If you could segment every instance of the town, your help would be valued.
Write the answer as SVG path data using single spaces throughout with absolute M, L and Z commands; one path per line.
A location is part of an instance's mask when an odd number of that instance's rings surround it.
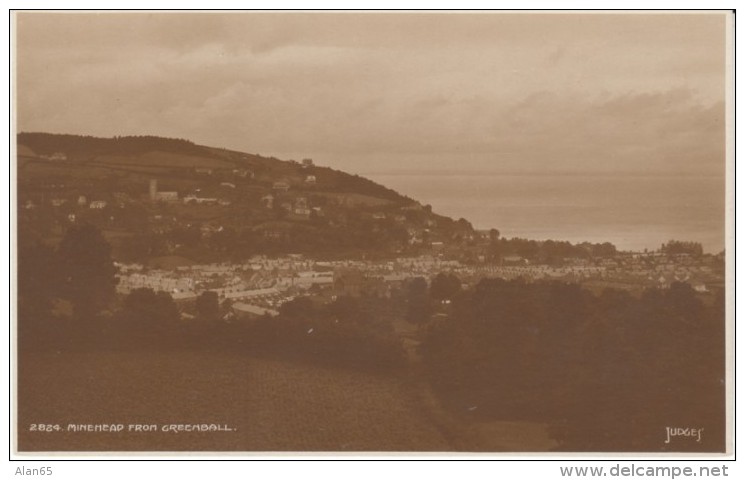
M 724 288 L 724 262 L 721 256 L 707 255 L 696 257 L 686 254 L 665 255 L 658 252 L 642 253 L 627 252 L 610 259 L 591 260 L 575 258 L 566 260 L 562 266 L 531 264 L 528 260 L 513 256 L 505 258 L 500 265 L 476 264 L 471 265 L 430 255 L 382 261 L 349 260 L 319 261 L 297 254 L 275 258 L 257 256 L 244 263 L 223 263 L 183 266 L 170 270 L 149 268 L 141 264 L 116 263 L 119 270 L 117 292 L 124 295 L 140 288 L 149 288 L 156 292 L 167 292 L 178 304 L 192 302 L 204 291 L 216 292 L 220 301 L 230 300 L 235 317 L 277 316 L 280 305 L 300 296 L 312 296 L 328 302 L 343 296 L 369 296 L 385 298 L 402 289 L 408 281 L 420 277 L 429 283 L 440 273 L 454 274 L 466 288 L 485 278 L 521 279 L 527 282 L 550 280 L 579 284 L 598 293 L 605 288 L 615 288 L 639 293 L 647 288 L 668 289 L 673 282 L 687 283 L 699 294 L 706 295 Z

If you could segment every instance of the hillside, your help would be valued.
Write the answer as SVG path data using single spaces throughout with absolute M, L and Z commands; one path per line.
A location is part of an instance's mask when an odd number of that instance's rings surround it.
M 296 160 L 282 161 L 275 158 L 197 145 L 187 140 L 147 136 L 134 136 L 107 138 L 71 135 L 21 132 L 18 136 L 19 156 L 27 160 L 49 160 L 56 154 L 63 154 L 68 165 L 89 165 L 93 166 L 130 167 L 133 172 L 150 172 L 154 174 L 189 173 L 189 169 L 202 168 L 215 169 L 218 175 L 224 175 L 236 168 L 249 168 L 260 174 L 259 179 L 276 181 L 289 179 L 293 183 L 303 180 L 308 172 Z M 389 189 L 361 177 L 324 167 L 315 167 L 313 174 L 324 176 L 323 190 L 363 194 L 398 202 L 406 202 L 411 200 Z
M 388 256 L 404 252 L 419 253 L 474 236 L 470 224 L 434 214 L 430 208 L 370 180 L 316 164 L 311 159 L 286 160 L 194 144 L 188 140 L 143 136 L 106 138 L 42 133 L 19 133 L 18 139 L 19 227 L 53 242 L 69 224 L 84 222 L 98 224 L 115 247 L 115 257 L 127 261 L 144 261 L 169 254 L 200 261 L 238 260 L 254 254 L 306 253 L 321 256 Z

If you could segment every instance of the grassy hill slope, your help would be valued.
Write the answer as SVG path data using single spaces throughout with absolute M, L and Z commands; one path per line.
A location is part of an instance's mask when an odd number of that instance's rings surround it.
M 147 136 L 103 138 L 37 133 L 20 133 L 18 137 L 18 184 L 19 226 L 35 231 L 34 235 L 55 243 L 71 223 L 91 223 L 99 227 L 112 242 L 117 260 L 145 262 L 157 257 L 174 255 L 200 262 L 240 260 L 254 254 L 276 254 L 299 253 L 323 256 L 376 254 L 382 256 L 427 251 L 431 244 L 466 238 L 474 234 L 470 224 L 438 215 L 410 198 L 365 178 L 315 164 L 197 145 L 188 141 Z M 150 193 L 150 184 L 156 180 L 156 192 L 166 192 L 164 198 Z

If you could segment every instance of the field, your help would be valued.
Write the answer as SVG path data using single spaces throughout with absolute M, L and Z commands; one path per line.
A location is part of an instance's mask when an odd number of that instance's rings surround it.
M 19 451 L 402 451 L 498 451 L 546 449 L 552 445 L 538 426 L 508 423 L 472 424 L 456 420 L 443 412 L 432 395 L 405 378 L 329 369 L 231 354 L 182 352 L 160 353 L 56 353 L 31 354 L 20 362 L 18 400 Z M 126 432 L 80 432 L 64 431 L 69 424 L 154 424 L 159 426 L 174 424 L 226 424 L 233 432 Z M 59 424 L 62 432 L 30 431 L 34 424 Z
M 19 451 L 173 451 L 186 450 L 209 451 L 312 451 L 449 450 L 441 434 L 415 411 L 400 381 L 371 375 L 323 369 L 233 355 L 214 354 L 207 356 L 193 353 L 145 354 L 118 353 L 44 354 L 21 362 L 19 389 Z M 91 433 L 71 432 L 45 433 L 28 431 L 34 423 L 67 424 L 167 424 L 212 423 L 229 425 L 235 432 L 191 433 Z
M 235 164 L 217 159 L 183 154 L 178 154 L 154 151 L 139 155 L 122 156 L 112 155 L 100 156 L 95 159 L 95 163 L 103 163 L 115 165 L 163 167 L 190 168 L 234 168 Z

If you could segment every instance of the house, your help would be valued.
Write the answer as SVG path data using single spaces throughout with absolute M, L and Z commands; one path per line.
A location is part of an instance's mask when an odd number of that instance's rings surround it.
M 693 288 L 696 292 L 701 293 L 705 293 L 709 291 L 704 283 L 695 283 L 693 286 Z
M 526 259 L 519 255 L 507 255 L 503 257 L 502 258 L 502 263 L 505 265 L 523 265 L 528 263 Z
M 274 182 L 273 186 L 273 190 L 278 191 L 286 192 L 288 191 L 290 187 L 289 183 L 282 181 L 277 181 L 279 182 Z
M 316 183 L 316 176 L 314 175 L 307 175 L 305 179 L 305 183 L 311 185 L 315 185 Z
M 87 200 L 86 196 L 82 195 L 81 194 L 78 198 L 77 203 L 79 206 L 84 206 L 88 203 Z
M 304 207 L 296 207 L 294 210 L 294 214 L 303 217 L 309 217 L 311 212 L 310 208 Z
M 53 161 L 64 161 L 68 160 L 66 154 L 60 152 L 56 152 L 50 155 L 42 155 L 42 159 L 43 158 Z
M 218 199 L 214 197 L 202 197 L 195 194 L 188 194 L 183 198 L 184 204 L 216 204 L 218 201 Z
M 242 302 L 237 302 L 232 305 L 232 309 L 237 318 L 254 319 L 266 316 L 275 317 L 280 314 L 278 311 Z
M 304 197 L 298 197 L 295 201 L 295 205 L 293 211 L 294 214 L 306 218 L 310 216 L 311 211 L 308 205 L 307 199 Z
M 106 207 L 107 206 L 107 202 L 103 200 L 95 200 L 90 202 L 89 208 L 92 209 L 102 209 Z
M 263 230 L 263 234 L 264 238 L 276 240 L 280 240 L 287 239 L 288 235 L 285 231 L 271 229 Z
M 252 179 L 254 178 L 254 174 L 251 170 L 245 169 L 233 169 L 232 173 L 237 176 L 243 178 L 248 178 Z
M 313 160 L 309 158 L 306 158 L 302 160 L 302 164 L 304 168 L 311 167 L 314 165 L 314 164 Z
M 367 276 L 361 271 L 350 269 L 342 269 L 334 272 L 333 290 L 339 296 L 359 296 L 363 295 L 380 296 L 386 295 L 388 289 L 382 277 Z
M 178 193 L 173 191 L 158 191 L 154 193 L 153 198 L 155 201 L 174 202 L 178 202 Z
M 267 194 L 261 198 L 262 205 L 266 208 L 271 209 L 273 208 L 274 196 L 271 194 Z
M 51 205 L 55 207 L 59 207 L 65 204 L 68 201 L 65 199 L 52 199 L 51 201 Z
M 209 224 L 204 224 L 199 228 L 203 238 L 207 238 L 211 236 L 215 233 L 221 232 L 225 229 L 221 225 Z
M 114 192 L 112 197 L 116 200 L 117 204 L 122 205 L 130 201 L 130 197 L 128 194 L 121 192 Z

